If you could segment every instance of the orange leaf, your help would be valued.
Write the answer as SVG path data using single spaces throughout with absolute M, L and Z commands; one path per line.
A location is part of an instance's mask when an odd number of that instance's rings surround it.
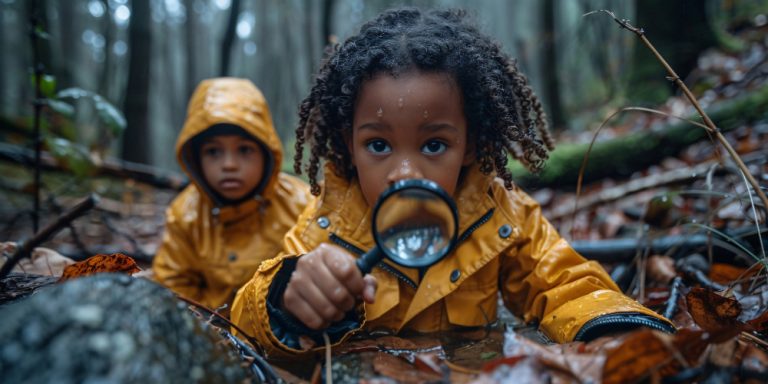
M 75 278 L 92 275 L 98 273 L 105 273 L 112 272 L 132 274 L 141 271 L 135 261 L 130 257 L 120 253 L 110 254 L 112 255 L 100 254 L 93 256 L 83 261 L 76 263 L 65 268 L 59 282 L 61 282 Z

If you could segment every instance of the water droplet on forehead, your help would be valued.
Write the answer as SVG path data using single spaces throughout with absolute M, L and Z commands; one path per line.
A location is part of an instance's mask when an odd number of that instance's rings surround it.
M 380 106 L 377 111 L 377 115 L 378 117 L 382 117 L 384 112 L 383 111 L 383 110 Z
M 427 119 L 429 116 L 429 112 L 428 110 L 424 110 L 423 115 L 424 119 Z
M 398 108 L 402 108 L 404 104 L 404 100 L 401 96 L 398 100 Z

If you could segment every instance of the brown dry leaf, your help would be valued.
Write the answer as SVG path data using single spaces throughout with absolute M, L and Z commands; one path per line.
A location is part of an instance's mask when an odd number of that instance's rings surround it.
M 564 344 L 543 345 L 513 332 L 505 332 L 504 354 L 506 357 L 527 356 L 533 358 L 538 366 L 544 367 L 556 377 L 558 377 L 566 382 L 571 381 L 575 378 L 579 378 L 584 381 L 599 382 L 603 370 L 603 366 L 606 358 L 603 348 L 612 341 L 602 338 L 595 340 L 597 347 L 591 348 L 581 342 Z M 488 364 L 493 367 L 494 362 Z M 487 367 L 483 370 L 488 372 Z
M 690 313 L 696 323 L 703 329 L 709 332 L 716 338 L 713 342 L 724 341 L 730 339 L 742 331 L 744 326 L 737 319 L 741 311 L 741 305 L 734 299 L 724 297 L 708 289 L 694 286 L 686 296 L 686 302 Z
M 745 343 L 744 351 L 743 349 L 742 353 L 741 366 L 743 370 L 757 372 L 768 372 L 768 354 L 763 350 L 762 350 L 751 343 Z
M 93 256 L 85 260 L 66 267 L 59 281 L 61 282 L 75 278 L 101 273 L 113 272 L 131 274 L 141 271 L 135 261 L 130 257 L 120 253 L 116 253 L 111 255 L 101 254 Z
M 643 329 L 628 334 L 620 345 L 607 351 L 603 372 L 603 383 L 620 383 L 635 382 L 666 365 L 673 359 L 670 343 L 662 338 L 666 335 L 647 329 Z
M 647 271 L 649 278 L 653 281 L 666 285 L 677 275 L 674 264 L 674 261 L 671 257 L 662 255 L 653 255 L 649 257 L 647 264 Z
M 733 266 L 733 265 L 722 263 L 713 263 L 710 269 L 709 277 L 712 281 L 723 285 L 727 285 L 737 280 L 750 277 L 758 271 L 757 269 L 747 272 L 747 268 Z
M 751 326 L 752 326 L 755 331 L 765 334 L 768 329 L 768 311 L 765 311 L 757 317 L 746 322 Z
M 430 372 L 418 370 L 412 365 L 403 359 L 384 352 L 378 352 L 373 359 L 373 367 L 376 372 L 387 377 L 402 383 L 421 383 L 438 381 L 442 379 L 442 375 L 437 374 Z
M 51 249 L 47 248 L 38 247 L 34 248 L 29 258 L 21 259 L 11 272 L 15 272 L 47 276 L 61 276 L 66 267 L 75 263 L 75 261 Z M 0 252 L 8 255 L 13 254 L 16 250 L 16 244 L 12 242 L 0 243 Z
M 371 339 L 364 339 L 348 341 L 339 346 L 334 349 L 334 354 L 341 355 L 351 353 L 356 353 L 386 350 L 415 350 L 421 348 L 413 341 L 395 336 L 389 336 L 389 335 Z

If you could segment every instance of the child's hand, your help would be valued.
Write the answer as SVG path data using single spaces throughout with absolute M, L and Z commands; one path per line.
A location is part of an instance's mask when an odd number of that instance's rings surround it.
M 346 251 L 338 246 L 327 244 L 322 244 L 314 250 L 298 259 L 296 268 L 291 277 L 283 296 L 283 308 L 294 316 L 308 327 L 315 330 L 325 329 L 331 324 L 344 318 L 345 314 L 354 307 L 357 301 L 361 298 L 368 303 L 373 303 L 376 289 L 376 279 L 370 274 L 363 276 L 355 263 L 355 258 Z

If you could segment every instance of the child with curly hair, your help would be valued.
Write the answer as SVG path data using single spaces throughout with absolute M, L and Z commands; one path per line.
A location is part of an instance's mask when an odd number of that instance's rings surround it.
M 510 156 L 534 172 L 542 168 L 553 146 L 541 104 L 512 60 L 492 40 L 471 24 L 463 10 L 425 11 L 409 8 L 384 12 L 335 49 L 321 67 L 311 92 L 301 105 L 296 147 L 295 170 L 301 172 L 303 146 L 311 147 L 307 170 L 313 194 L 320 196 L 304 212 L 286 236 L 283 254 L 262 264 L 253 278 L 238 292 L 231 316 L 243 331 L 255 337 L 271 355 L 295 355 L 323 345 L 323 332 L 336 344 L 358 330 L 408 330 L 427 332 L 483 325 L 496 318 L 498 293 L 508 308 L 528 322 L 537 321 L 543 333 L 556 342 L 591 339 L 604 334 L 644 326 L 673 333 L 672 323 L 623 294 L 600 265 L 577 254 L 544 218 L 538 204 L 514 185 L 506 164 Z M 363 277 L 354 260 L 375 243 L 370 231 L 371 211 L 380 193 L 395 181 L 414 178 L 431 179 L 454 197 L 459 209 L 459 244 L 448 256 L 429 268 L 411 269 L 384 260 Z M 325 161 L 322 185 L 318 180 L 321 159 Z

